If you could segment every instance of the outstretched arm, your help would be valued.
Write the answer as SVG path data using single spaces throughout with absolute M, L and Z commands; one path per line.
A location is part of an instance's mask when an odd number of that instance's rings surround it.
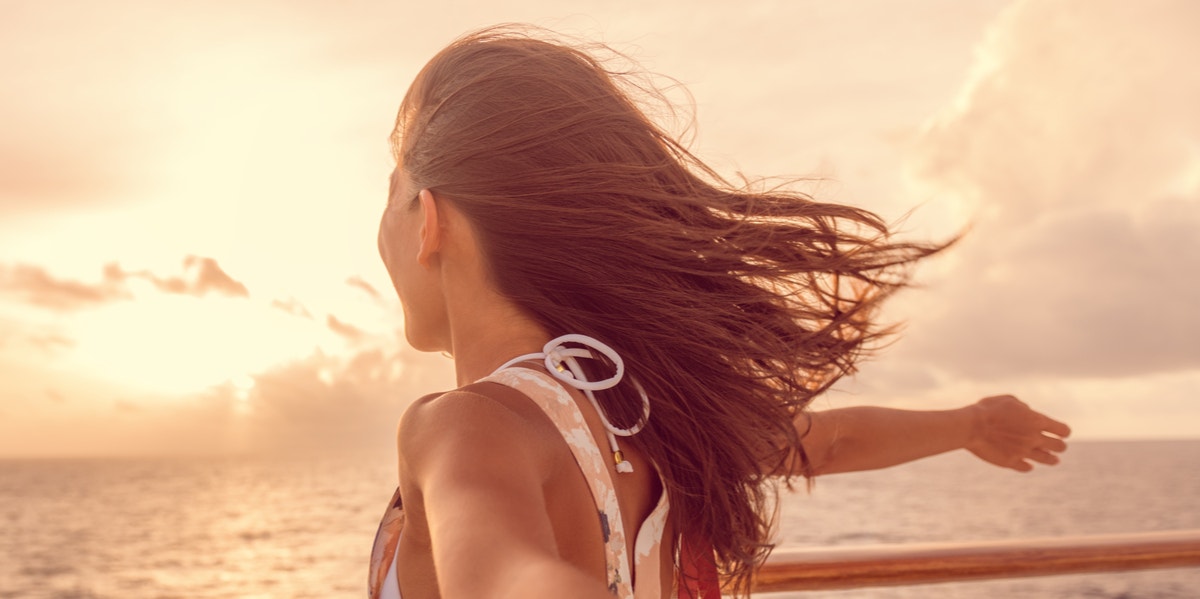
M 1004 395 L 985 398 L 976 403 L 957 409 L 938 411 L 913 411 L 868 406 L 808 412 L 797 417 L 796 424 L 814 475 L 879 469 L 958 449 L 967 449 L 979 458 L 995 465 L 1024 472 L 1033 469 L 1031 462 L 1053 465 L 1059 461 L 1055 454 L 1067 449 L 1063 439 L 1071 433 L 1068 426 L 1033 410 L 1015 397 Z M 791 470 L 793 474 L 801 473 L 800 460 L 792 459 Z

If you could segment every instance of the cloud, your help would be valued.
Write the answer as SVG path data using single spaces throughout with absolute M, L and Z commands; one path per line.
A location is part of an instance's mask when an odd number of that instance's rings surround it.
M 226 432 L 211 436 L 225 439 L 238 452 L 300 454 L 313 452 L 370 451 L 377 455 L 394 453 L 396 424 L 406 405 L 421 395 L 446 389 L 453 381 L 448 360 L 436 354 L 423 354 L 389 345 L 375 345 L 347 355 L 327 355 L 320 352 L 252 376 L 254 385 L 248 390 L 239 391 L 232 386 L 216 389 L 201 400 L 212 409 L 226 411 L 227 418 L 208 417 L 209 426 L 226 428 Z M 242 437 L 229 440 L 227 432 L 231 421 L 242 430 Z
M 450 389 L 454 383 L 452 361 L 438 354 L 416 352 L 406 347 L 398 330 L 389 330 L 366 337 L 349 348 L 341 347 L 333 351 L 314 349 L 301 357 L 240 373 L 227 382 L 199 391 L 168 393 L 129 386 L 81 371 L 64 373 L 40 366 L 27 378 L 24 364 L 0 360 L 0 377 L 12 402 L 0 401 L 0 410 L 11 410 L 0 421 L 0 453 L 31 455 L 193 455 L 240 454 L 305 455 L 364 450 L 383 459 L 394 454 L 396 425 L 407 403 L 425 394 Z M 80 427 L 79 422 L 103 422 L 103 426 Z M 309 328 L 324 323 L 292 322 Z M 0 316 L 0 337 L 5 333 L 5 321 Z
M 1152 0 L 1146 2 L 1045 0 L 1018 2 L 1001 15 L 978 50 L 973 70 L 955 102 L 930 122 L 918 144 L 914 165 L 918 175 L 979 201 L 989 216 L 999 215 L 1007 222 L 1028 222 L 1051 208 L 1121 205 L 1166 193 L 1176 179 L 1197 167 L 1200 124 L 1200 74 L 1184 60 L 1200 51 L 1200 42 L 1190 25 L 1200 19 L 1200 5 L 1184 0 Z
M 213 258 L 190 255 L 184 259 L 184 277 L 160 277 L 146 271 L 126 274 L 131 276 L 144 278 L 154 284 L 159 290 L 167 293 L 184 294 L 200 297 L 212 293 L 234 297 L 249 297 L 249 293 L 245 285 L 229 276 Z
M 911 169 L 922 190 L 963 199 L 975 207 L 974 227 L 935 280 L 936 297 L 924 296 L 902 353 L 914 362 L 955 375 L 975 377 L 1050 375 L 1115 377 L 1200 368 L 1200 285 L 1192 275 L 1200 259 L 1200 109 L 1200 74 L 1185 58 L 1200 55 L 1200 39 L 1189 24 L 1200 22 L 1200 5 L 1186 1 L 1106 2 L 1047 0 L 1018 2 L 997 20 L 978 52 L 973 69 L 958 98 L 928 124 L 913 148 Z
M 312 315 L 303 305 L 293 298 L 286 300 L 282 300 L 276 299 L 271 302 L 271 307 L 301 318 L 311 319 Z
M 367 335 L 363 330 L 342 321 L 332 315 L 328 315 L 326 322 L 329 329 L 340 336 L 351 342 L 357 342 L 362 340 Z
M 127 283 L 132 279 L 144 279 L 164 293 L 183 294 L 200 297 L 213 293 L 235 297 L 249 297 L 246 286 L 235 280 L 222 270 L 214 258 L 189 256 L 184 259 L 184 276 L 163 277 L 147 271 L 126 271 L 117 263 L 104 265 L 101 282 L 89 283 L 55 277 L 39 266 L 26 264 L 0 265 L 0 294 L 13 296 L 26 303 L 42 308 L 58 311 L 69 311 L 134 298 Z
M 968 376 L 994 378 L 1012 374 L 1088 376 L 1127 376 L 1200 367 L 1200 325 L 1195 306 L 1200 306 L 1200 286 L 1184 273 L 1200 262 L 1200 240 L 1187 231 L 1200 230 L 1200 210 L 1182 211 L 1175 200 L 1148 202 L 1160 216 L 1138 220 L 1119 210 L 1066 211 L 1046 215 L 1041 222 L 1012 230 L 1006 239 L 985 240 L 993 245 L 974 252 L 937 287 L 938 294 L 921 298 L 924 315 L 907 342 L 918 355 L 934 360 L 939 367 Z
M 346 280 L 346 284 L 359 289 L 363 291 L 373 299 L 377 300 L 381 300 L 381 295 L 375 288 L 360 277 L 356 275 L 357 276 L 352 276 Z
M 40 361 L 49 358 L 56 358 L 76 348 L 77 340 L 64 332 L 64 328 L 58 323 L 44 323 L 32 322 L 26 318 L 18 320 L 0 316 L 0 363 L 15 359 L 19 362 L 26 360 Z M 0 381 L 11 383 L 0 372 Z
M 131 297 L 125 283 L 125 276 L 116 265 L 109 265 L 104 268 L 102 280 L 95 284 L 56 278 L 40 267 L 26 264 L 6 265 L 0 264 L 0 294 L 12 295 L 29 304 L 43 308 L 62 311 L 94 306 Z

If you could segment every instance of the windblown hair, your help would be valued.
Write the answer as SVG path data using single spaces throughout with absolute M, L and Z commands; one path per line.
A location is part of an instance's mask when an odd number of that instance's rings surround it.
M 846 373 L 889 329 L 873 323 L 878 304 L 907 281 L 907 266 L 945 246 L 891 241 L 887 225 L 876 215 L 854 207 L 824 203 L 785 188 L 757 190 L 729 184 L 649 118 L 637 102 L 663 98 L 632 71 L 614 71 L 578 45 L 555 41 L 547 32 L 506 25 L 468 34 L 437 54 L 419 74 L 402 102 L 392 140 L 395 158 L 417 186 L 434 190 L 464 212 L 479 236 L 493 285 L 553 335 L 588 334 L 614 347 L 651 398 L 651 417 L 644 431 L 631 438 L 660 469 L 677 533 L 710 542 L 729 593 L 748 594 L 751 573 L 768 553 L 774 477 L 804 455 L 793 421 L 810 401 Z M 638 420 L 642 404 L 631 384 L 597 394 L 603 408 L 618 427 Z

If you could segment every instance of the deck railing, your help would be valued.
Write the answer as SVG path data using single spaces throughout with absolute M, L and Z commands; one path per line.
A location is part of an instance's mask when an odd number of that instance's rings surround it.
M 1164 568 L 1200 567 L 1200 529 L 1180 531 L 980 542 L 798 548 L 777 549 L 756 575 L 754 591 L 758 593 L 909 585 L 956 581 Z

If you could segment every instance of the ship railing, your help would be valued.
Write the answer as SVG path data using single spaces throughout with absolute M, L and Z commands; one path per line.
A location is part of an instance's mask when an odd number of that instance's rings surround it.
M 1151 569 L 1200 567 L 1200 529 L 1178 531 L 971 542 L 819 547 L 782 547 L 777 549 L 755 575 L 754 593 L 862 588 L 884 586 L 902 586 L 945 582 Z

